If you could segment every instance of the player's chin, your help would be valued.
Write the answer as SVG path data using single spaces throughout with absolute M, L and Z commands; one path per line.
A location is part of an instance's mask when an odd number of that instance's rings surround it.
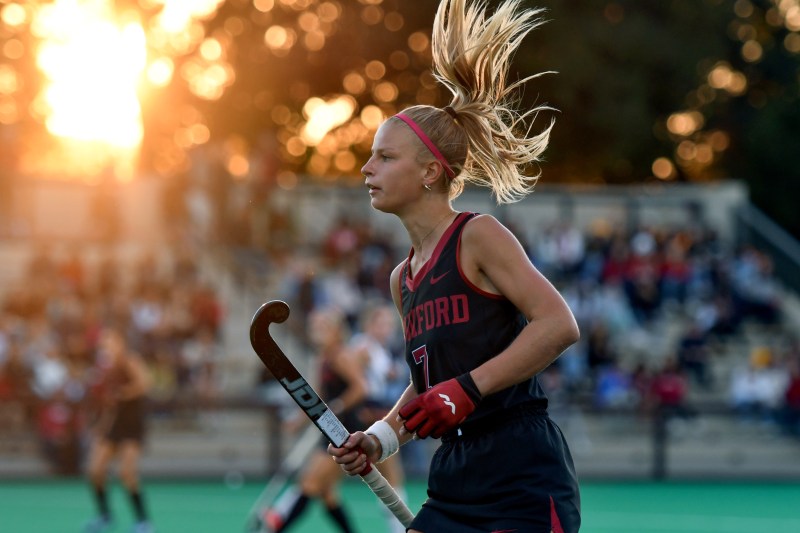
M 383 211 L 381 207 L 384 203 L 381 198 L 380 191 L 372 190 L 370 193 L 370 201 L 372 208 Z
M 397 210 L 393 204 L 387 200 L 385 196 L 379 193 L 380 194 L 371 194 L 370 199 L 371 207 L 379 211 L 389 214 L 395 214 Z

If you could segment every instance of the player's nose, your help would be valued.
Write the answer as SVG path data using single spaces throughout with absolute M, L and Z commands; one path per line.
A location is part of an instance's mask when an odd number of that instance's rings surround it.
M 361 174 L 366 178 L 370 177 L 373 173 L 371 169 L 371 166 L 372 158 L 371 158 L 367 160 L 367 162 L 362 166 L 361 170 Z

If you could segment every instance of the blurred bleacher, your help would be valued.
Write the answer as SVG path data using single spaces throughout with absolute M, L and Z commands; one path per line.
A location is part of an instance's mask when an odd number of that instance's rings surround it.
M 734 182 L 709 186 L 604 188 L 540 187 L 528 201 L 498 208 L 480 191 L 468 191 L 456 201 L 456 209 L 491 213 L 513 228 L 537 265 L 558 285 L 582 323 L 583 339 L 542 376 L 551 393 L 553 417 L 561 424 L 572 447 L 579 473 L 586 477 L 731 477 L 800 478 L 800 439 L 784 434 L 774 418 L 742 416 L 731 403 L 731 385 L 737 371 L 752 367 L 755 357 L 769 351 L 771 366 L 782 367 L 798 356 L 796 338 L 800 317 L 800 301 L 796 292 L 796 242 L 774 228 L 750 205 L 742 185 Z M 319 291 L 311 305 L 323 305 L 327 298 L 355 299 L 384 294 L 379 282 L 383 258 L 395 265 L 408 251 L 398 221 L 369 209 L 362 190 L 310 187 L 289 192 L 276 191 L 271 203 L 275 211 L 292 213 L 282 238 L 253 234 L 249 240 L 227 238 L 224 231 L 205 236 L 189 221 L 182 231 L 163 232 L 163 240 L 138 229 L 112 242 L 54 238 L 38 242 L 12 234 L 0 243 L 2 298 L 28 283 L 27 270 L 43 248 L 57 263 L 78 252 L 90 277 L 108 255 L 116 257 L 120 285 L 134 284 L 142 275 L 159 273 L 167 294 L 187 280 L 174 269 L 187 260 L 195 282 L 212 290 L 222 312 L 215 344 L 213 392 L 178 388 L 155 399 L 150 442 L 142 465 L 145 476 L 261 476 L 275 467 L 293 439 L 281 431 L 282 414 L 291 409 L 282 391 L 266 380 L 249 344 L 249 321 L 261 302 L 284 298 L 294 308 L 289 322 L 274 329 L 278 342 L 308 376 L 314 366 L 303 339 L 303 316 L 309 302 L 300 298 L 304 282 Z M 698 278 L 685 295 L 632 311 L 623 288 L 600 277 L 601 258 L 608 263 L 608 249 L 615 238 L 623 240 L 629 254 L 645 257 L 668 242 L 689 243 L 702 252 L 693 258 L 710 276 L 732 275 L 774 257 L 767 288 L 779 298 L 779 318 L 746 311 L 736 323 L 720 327 L 717 292 L 698 296 L 716 282 Z M 636 387 L 634 372 L 640 365 L 650 378 L 662 371 L 668 361 L 679 356 L 678 346 L 698 319 L 707 328 L 717 327 L 704 344 L 709 381 L 703 386 L 688 372 L 683 403 L 692 416 L 671 416 L 662 427 Z M 24 423 L 20 410 L 6 402 L 0 410 L 6 428 L 0 441 L 0 473 L 10 477 L 47 476 L 55 471 L 45 458 L 35 431 Z M 611 362 L 621 367 L 627 384 L 623 395 L 599 397 L 599 376 Z M 337 236 L 352 234 L 360 244 L 341 251 L 348 239 Z M 424 460 L 433 444 L 423 443 L 419 451 Z M 598 315 L 608 331 L 597 330 Z M 149 268 L 142 264 L 145 256 L 153 258 Z

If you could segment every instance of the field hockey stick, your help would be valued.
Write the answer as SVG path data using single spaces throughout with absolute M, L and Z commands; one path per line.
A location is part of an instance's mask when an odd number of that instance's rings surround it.
M 319 441 L 319 433 L 316 427 L 311 425 L 306 427 L 301 435 L 293 445 L 291 450 L 266 484 L 248 512 L 246 522 L 246 529 L 251 532 L 261 530 L 261 518 L 258 513 L 263 509 L 272 505 L 281 491 L 302 466 Z
M 316 426 L 334 446 L 341 447 L 347 440 L 350 434 L 341 422 L 321 399 L 283 352 L 271 336 L 268 328 L 271 323 L 282 323 L 288 318 L 290 311 L 289 306 L 284 301 L 274 300 L 263 304 L 256 312 L 250 325 L 250 341 L 257 355 L 278 381 Z M 384 504 L 404 526 L 408 528 L 414 516 L 382 474 L 367 461 L 365 469 L 359 474 L 363 480 Z

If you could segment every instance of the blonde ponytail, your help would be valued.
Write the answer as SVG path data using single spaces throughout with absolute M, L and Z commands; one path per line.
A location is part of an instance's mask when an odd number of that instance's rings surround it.
M 544 73 L 533 75 L 507 85 L 508 69 L 513 56 L 526 35 L 544 22 L 539 16 L 543 9 L 520 9 L 520 0 L 506 0 L 490 15 L 484 2 L 478 1 L 467 7 L 467 0 L 442 0 L 434 20 L 432 35 L 433 74 L 454 95 L 447 109 L 440 109 L 429 106 L 414 106 L 403 111 L 426 133 L 450 164 L 457 177 L 450 181 L 450 197 L 454 198 L 463 192 L 464 181 L 491 188 L 498 203 L 510 203 L 519 200 L 531 192 L 540 174 L 526 177 L 525 172 L 538 162 L 548 143 L 553 121 L 542 132 L 531 134 L 532 122 L 540 111 L 552 109 L 546 106 L 538 106 L 523 112 L 518 111 L 518 88 Z

